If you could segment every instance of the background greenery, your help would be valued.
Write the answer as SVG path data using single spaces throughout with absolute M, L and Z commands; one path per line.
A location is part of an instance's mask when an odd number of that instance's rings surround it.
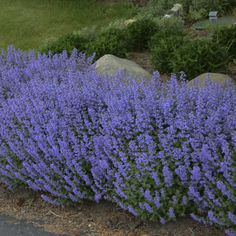
M 5 48 L 10 44 L 23 49 L 36 48 L 40 47 L 48 41 L 54 40 L 68 33 L 79 30 L 84 27 L 92 27 L 95 23 L 98 27 L 109 24 L 113 20 L 126 17 L 131 17 L 136 8 L 130 4 L 126 0 L 122 0 L 115 3 L 111 3 L 108 1 L 84 0 L 13 0 L 0 0 L 0 47 Z
M 183 71 L 187 74 L 187 78 L 191 79 L 199 74 L 207 71 L 227 73 L 229 66 L 236 58 L 235 42 L 236 38 L 236 27 L 230 27 L 235 20 L 236 2 L 231 0 L 183 0 L 177 1 L 183 4 L 184 12 L 183 17 L 162 18 L 177 0 L 149 0 L 145 7 L 139 8 L 132 5 L 130 0 L 113 1 L 109 0 L 13 0 L 0 0 L 0 47 L 6 48 L 10 44 L 23 49 L 33 48 L 44 53 L 59 53 L 65 50 L 69 53 L 75 48 L 90 55 L 96 52 L 95 60 L 106 54 L 111 54 L 121 57 L 126 57 L 131 52 L 140 52 L 144 51 L 150 53 L 153 68 L 164 74 Z M 209 24 L 208 15 L 209 10 L 218 10 L 223 17 L 218 20 L 216 24 Z M 200 31 L 195 30 L 195 36 L 191 35 L 192 26 L 200 25 L 204 22 L 206 34 L 201 35 Z M 221 19 L 231 19 L 226 21 Z

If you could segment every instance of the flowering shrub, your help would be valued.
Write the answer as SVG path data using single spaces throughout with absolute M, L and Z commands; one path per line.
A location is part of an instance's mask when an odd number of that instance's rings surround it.
M 33 78 L 38 81 L 51 80 L 56 80 L 60 82 L 67 79 L 68 75 L 76 77 L 79 70 L 80 71 L 85 71 L 93 60 L 93 57 L 86 59 L 85 55 L 76 53 L 75 50 L 69 58 L 66 52 L 52 56 L 48 56 L 41 54 L 36 55 L 35 51 L 31 51 L 24 53 L 19 50 L 14 49 L 13 47 L 9 47 L 7 51 L 8 52 L 0 51 L 0 102 L 7 98 L 11 98 L 14 94 L 19 93 L 21 88 L 23 84 Z
M 96 200 L 107 199 L 115 202 L 133 214 L 149 220 L 157 220 L 164 223 L 190 213 L 194 219 L 202 222 L 224 226 L 230 235 L 236 230 L 236 170 L 236 119 L 236 88 L 230 84 L 224 87 L 209 82 L 205 88 L 189 87 L 184 81 L 180 82 L 174 77 L 164 85 L 160 81 L 157 73 L 150 83 L 138 83 L 131 79 L 125 83 L 121 72 L 109 79 L 97 75 L 94 68 L 86 57 L 74 51 L 69 58 L 66 53 L 49 57 L 19 52 L 10 48 L 7 53 L 2 52 L 0 59 L 0 86 L 1 90 L 0 113 L 0 181 L 12 188 L 22 183 L 33 189 L 42 192 L 42 198 L 54 204 L 63 204 L 69 202 L 77 202 L 83 199 Z
M 158 219 L 162 223 L 190 212 L 196 212 L 197 207 L 208 214 L 207 220 L 217 224 L 230 226 L 235 225 L 233 221 L 235 214 L 236 187 L 235 182 L 235 149 L 236 122 L 234 118 L 236 113 L 236 105 L 235 88 L 231 88 L 225 91 L 219 86 L 210 83 L 205 89 L 188 88 L 185 83 L 180 84 L 174 79 L 167 84 L 166 90 L 162 85 L 153 82 L 148 86 L 137 85 L 125 88 L 118 93 L 113 93 L 113 97 L 106 100 L 108 111 L 102 115 L 102 124 L 105 133 L 101 136 L 101 153 L 107 153 L 115 170 L 114 189 L 110 197 L 123 208 L 128 210 L 134 214 L 151 219 Z M 193 213 L 193 217 L 198 218 Z

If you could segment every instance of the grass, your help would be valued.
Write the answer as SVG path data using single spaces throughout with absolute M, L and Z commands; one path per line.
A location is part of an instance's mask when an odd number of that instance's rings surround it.
M 221 26 L 229 26 L 235 23 L 233 22 L 236 22 L 236 17 L 234 16 L 222 16 L 224 17 L 220 17 L 217 21 L 218 22 L 212 23 L 208 20 L 204 20 L 197 22 L 193 25 L 194 28 L 198 30 L 202 30 L 209 29 Z
M 89 27 L 93 25 L 101 26 L 109 23 L 113 20 L 120 18 L 129 18 L 135 10 L 126 0 L 120 1 L 117 3 L 112 3 L 112 1 L 104 0 L 25 0 L 0 0 L 0 48 L 6 48 L 9 44 L 13 44 L 15 47 L 23 49 L 39 48 L 47 42 L 68 33 L 77 31 L 84 27 Z

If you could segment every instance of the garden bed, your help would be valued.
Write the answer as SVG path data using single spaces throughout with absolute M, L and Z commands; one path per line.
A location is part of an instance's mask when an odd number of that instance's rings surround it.
M 39 193 L 36 198 L 40 197 L 47 202 L 59 207 L 54 208 L 63 210 L 72 205 L 75 210 L 79 205 L 89 209 L 89 203 L 95 209 L 100 206 L 111 206 L 107 201 L 112 202 L 136 217 L 132 217 L 127 213 L 135 222 L 141 220 L 164 224 L 190 216 L 197 221 L 206 224 L 214 225 L 223 228 L 230 236 L 235 228 L 235 138 L 236 124 L 234 118 L 236 111 L 234 84 L 228 83 L 224 86 L 208 81 L 204 87 L 190 87 L 183 77 L 173 76 L 164 84 L 156 72 L 148 83 L 139 83 L 131 78 L 127 82 L 121 72 L 110 78 L 99 76 L 91 63 L 93 59 L 75 51 L 69 56 L 65 53 L 49 56 L 37 54 L 33 52 L 22 52 L 10 47 L 7 52 L 1 54 L 0 67 L 1 72 L 0 89 L 0 142 L 0 181 L 14 191 L 27 187 Z M 99 228 L 106 220 L 105 216 L 99 218 L 95 225 Z M 27 202 L 23 197 L 16 202 L 19 208 Z M 58 213 L 52 210 L 42 215 L 51 214 L 60 218 Z M 90 228 L 93 223 L 87 223 Z

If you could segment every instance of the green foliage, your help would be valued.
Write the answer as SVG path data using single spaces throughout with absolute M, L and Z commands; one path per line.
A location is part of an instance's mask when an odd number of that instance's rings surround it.
M 202 20 L 207 18 L 208 17 L 208 13 L 209 13 L 205 8 L 201 8 L 198 10 L 194 10 L 196 9 L 191 8 L 189 13 L 188 18 L 187 20 L 191 22 Z
M 155 68 L 161 73 L 167 73 L 172 71 L 172 63 L 171 65 L 172 59 L 172 55 L 179 46 L 180 48 L 184 41 L 184 38 L 181 36 L 172 35 L 168 37 L 162 37 L 157 34 L 152 40 L 152 44 L 156 44 L 155 45 L 151 47 L 152 62 Z
M 236 1 L 234 0 L 218 0 L 219 2 L 218 7 L 220 8 L 218 9 L 223 15 L 223 13 L 227 13 L 232 11 L 235 6 L 236 8 Z
M 158 32 L 151 38 L 150 49 L 152 58 L 152 62 L 155 68 L 161 73 L 170 73 L 174 72 L 176 73 L 184 71 L 189 79 L 191 79 L 200 74 L 206 72 L 227 72 L 229 61 L 235 58 L 236 46 L 236 32 L 235 27 L 227 28 L 221 28 L 215 31 L 213 35 L 213 39 L 200 39 L 192 40 L 187 34 L 181 21 L 177 21 L 172 19 L 161 22 L 160 19 L 157 24 Z
M 181 18 L 175 17 L 171 17 L 173 18 L 155 18 L 154 21 L 156 23 L 158 30 L 166 30 L 164 31 L 168 34 L 172 34 L 173 31 L 173 34 L 176 30 L 178 34 L 179 33 L 183 31 L 184 31 L 184 22 Z
M 213 34 L 213 40 L 214 42 L 218 42 L 219 44 L 224 45 L 228 48 L 228 52 L 231 58 L 232 59 L 236 59 L 236 26 L 231 26 L 233 27 L 225 27 L 216 29 L 214 33 Z
M 157 26 L 153 19 L 148 17 L 144 17 L 139 19 L 129 24 L 126 29 L 127 39 L 125 40 L 129 41 L 130 48 L 128 49 L 133 50 L 140 51 L 148 48 L 148 44 L 152 36 L 154 35 L 157 30 Z
M 201 11 L 199 10 L 204 9 L 208 12 L 214 10 L 219 11 L 221 15 L 222 14 L 229 12 L 233 9 L 232 8 L 236 6 L 236 1 L 234 0 L 183 0 L 181 1 L 184 7 L 184 10 L 186 15 L 190 13 L 191 9 L 195 11 Z
M 136 8 L 129 3 L 129 0 L 117 1 L 112 4 L 108 1 L 86 0 L 29 0 L 16 0 L 12 1 L 6 0 L 0 0 L 0 7 L 1 11 L 0 18 L 0 47 L 7 48 L 10 43 L 17 47 L 25 50 L 34 48 L 38 49 L 47 42 L 58 38 L 62 36 L 81 29 L 85 27 L 91 27 L 95 24 L 99 27 L 106 25 L 115 20 L 122 18 L 129 18 L 134 16 L 137 12 Z
M 48 53 L 49 51 L 53 54 L 60 53 L 65 50 L 69 53 L 75 48 L 79 50 L 80 51 L 84 51 L 86 48 L 86 39 L 81 36 L 77 34 L 68 34 L 64 36 L 63 36 L 58 39 L 54 41 L 50 42 L 40 50 L 43 53 Z
M 227 47 L 211 40 L 207 39 L 197 39 L 195 40 L 191 40 L 187 41 L 172 54 L 171 63 L 172 71 L 176 73 L 183 71 L 186 73 L 188 79 L 192 79 L 196 76 L 202 73 L 207 72 L 220 72 L 224 73 L 228 70 L 229 58 Z
M 231 13 L 231 12 L 236 5 L 236 1 L 234 0 L 178 0 L 180 1 L 172 0 L 150 0 L 146 8 L 145 7 L 142 13 L 141 11 L 141 14 L 154 16 L 162 16 L 168 12 L 176 3 L 182 4 L 184 13 L 184 18 L 189 22 L 195 21 L 198 20 L 203 19 L 208 16 L 209 11 L 213 10 L 218 11 L 220 15 L 223 15 L 227 13 Z
M 173 5 L 177 2 L 174 0 L 150 0 L 147 7 L 145 9 L 144 14 L 149 14 L 153 16 L 160 16 L 165 14 L 169 9 L 173 7 Z
M 235 16 L 236 18 L 236 7 L 232 9 L 232 16 Z
M 111 24 L 109 27 L 103 29 L 96 37 L 95 41 L 91 41 L 90 45 L 88 47 L 90 52 L 96 52 L 96 56 L 99 57 L 105 54 L 111 54 L 122 57 L 125 57 L 129 51 L 136 50 L 140 51 L 146 49 L 147 49 L 150 38 L 155 34 L 156 28 L 156 23 L 151 18 L 147 17 L 141 17 L 129 23 L 121 23 L 118 25 Z
M 126 57 L 126 56 L 128 52 L 129 43 L 126 38 L 126 34 L 124 30 L 123 29 L 115 28 L 109 28 L 99 33 L 93 42 L 92 40 L 87 46 L 87 50 L 88 54 L 92 54 L 94 51 L 96 54 L 96 58 L 98 58 L 104 55 L 105 54 L 112 54 L 116 56 L 122 57 Z
M 164 20 L 160 20 L 158 23 L 158 31 L 152 38 L 150 44 L 150 48 L 152 60 L 152 62 L 154 66 L 159 72 L 163 73 L 167 72 L 171 72 L 172 68 L 171 65 L 172 55 L 178 47 L 182 47 L 181 46 L 185 40 L 186 34 L 184 30 L 182 22 L 180 20 L 166 19 Z
M 157 23 L 152 19 L 147 17 L 143 17 L 133 21 L 127 25 L 124 22 L 126 21 L 118 21 L 114 23 L 109 25 L 108 27 L 104 27 L 99 31 L 95 29 L 91 30 L 87 29 L 81 30 L 76 34 L 69 34 L 60 38 L 56 41 L 50 42 L 44 47 L 40 51 L 46 53 L 49 51 L 54 54 L 66 50 L 70 53 L 76 47 L 79 51 L 83 51 L 90 56 L 95 51 L 97 59 L 105 54 L 112 54 L 121 57 L 125 57 L 129 51 L 136 50 L 140 50 L 147 49 L 150 39 L 155 33 L 157 29 Z

